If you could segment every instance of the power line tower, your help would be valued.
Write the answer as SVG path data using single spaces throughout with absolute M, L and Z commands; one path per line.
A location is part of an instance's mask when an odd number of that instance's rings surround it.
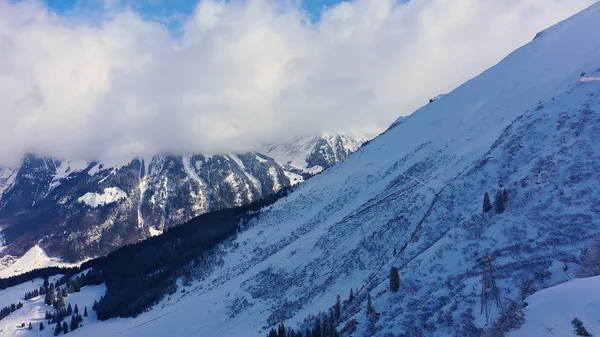
M 482 271 L 482 280 L 481 303 L 481 315 L 485 310 L 486 318 L 486 323 L 488 322 L 491 309 L 493 303 L 504 312 L 500 299 L 499 291 L 496 284 L 494 276 L 493 267 L 492 263 L 493 259 L 491 256 L 486 254 L 476 260 L 480 267 Z

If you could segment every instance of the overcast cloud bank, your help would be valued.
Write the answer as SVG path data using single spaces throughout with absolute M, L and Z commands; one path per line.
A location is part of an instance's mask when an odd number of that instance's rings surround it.
M 81 160 L 119 160 L 162 153 L 203 153 L 236 152 L 256 149 L 265 143 L 275 143 L 303 135 L 323 132 L 352 130 L 373 133 L 383 130 L 400 115 L 408 115 L 435 95 L 448 91 L 496 63 L 511 51 L 531 40 L 537 32 L 589 6 L 596 0 L 414 0 L 402 5 L 391 0 L 360 0 L 342 3 L 323 12 L 318 22 L 311 22 L 305 12 L 288 2 L 257 0 L 223 2 L 211 0 L 201 1 L 175 38 L 161 23 L 145 20 L 133 11 L 122 8 L 106 14 L 100 22 L 91 24 L 77 16 L 56 15 L 38 2 L 27 1 L 16 3 L 0 1 L 0 164 L 14 165 L 27 153 Z

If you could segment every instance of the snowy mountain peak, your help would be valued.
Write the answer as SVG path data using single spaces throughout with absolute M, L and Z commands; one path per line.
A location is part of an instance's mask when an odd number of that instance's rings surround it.
M 368 140 L 367 136 L 362 134 L 349 132 L 341 133 L 334 133 L 328 132 L 318 136 L 300 137 L 292 141 L 285 143 L 266 147 L 264 153 L 274 159 L 288 169 L 297 173 L 302 173 L 315 174 L 343 160 L 349 155 L 357 150 L 364 142 Z

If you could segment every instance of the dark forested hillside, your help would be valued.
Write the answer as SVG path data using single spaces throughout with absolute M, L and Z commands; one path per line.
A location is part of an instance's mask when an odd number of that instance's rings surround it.
M 122 247 L 106 256 L 87 261 L 80 266 L 71 268 L 51 267 L 34 270 L 23 274 L 0 280 L 0 290 L 40 277 L 47 278 L 52 275 L 63 274 L 65 283 L 70 276 L 88 269 L 92 271 L 94 284 L 104 281 L 107 287 L 106 294 L 96 306 L 98 318 L 104 320 L 113 317 L 134 317 L 157 302 L 166 294 L 176 291 L 176 279 L 189 271 L 191 267 L 199 265 L 207 252 L 224 240 L 235 235 L 240 225 L 245 223 L 251 218 L 258 215 L 261 208 L 271 204 L 291 191 L 291 187 L 246 206 L 207 213 L 194 218 L 186 223 L 169 229 L 161 235 L 152 237 L 140 242 Z

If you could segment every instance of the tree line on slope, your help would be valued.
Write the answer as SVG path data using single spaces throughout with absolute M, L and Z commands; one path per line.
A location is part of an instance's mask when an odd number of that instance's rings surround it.
M 203 255 L 228 238 L 236 234 L 241 224 L 245 224 L 253 218 L 259 216 L 261 209 L 288 195 L 295 187 L 287 187 L 265 198 L 245 206 L 212 212 L 201 215 L 181 225 L 170 228 L 161 235 L 151 237 L 138 243 L 124 246 L 107 255 L 84 262 L 81 266 L 69 268 L 51 267 L 38 269 L 19 275 L 0 280 L 0 290 L 41 277 L 44 278 L 63 273 L 63 282 L 67 282 L 74 274 L 90 269 L 94 285 L 105 282 L 107 289 L 106 293 L 96 305 L 98 319 L 104 320 L 114 317 L 135 317 L 160 301 L 164 295 L 174 293 L 177 287 L 176 280 L 183 275 L 187 266 L 201 260 Z

